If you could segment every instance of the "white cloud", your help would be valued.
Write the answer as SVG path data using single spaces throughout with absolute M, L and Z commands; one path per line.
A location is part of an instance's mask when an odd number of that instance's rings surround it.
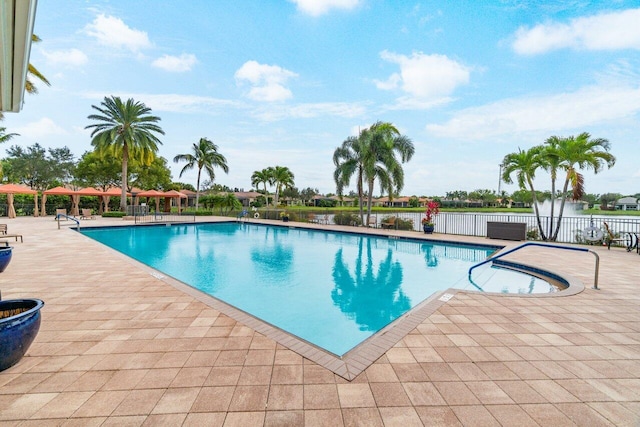
M 295 73 L 275 65 L 271 65 L 261 64 L 255 61 L 247 61 L 235 72 L 235 78 L 238 85 L 241 85 L 246 82 L 253 86 L 247 94 L 250 99 L 269 102 L 286 100 L 292 97 L 292 93 L 285 85 L 288 79 L 299 76 Z
M 540 54 L 552 50 L 567 48 L 590 50 L 640 49 L 640 9 L 629 9 L 620 12 L 604 13 L 597 15 L 572 19 L 569 23 L 551 22 L 537 25 L 532 28 L 522 27 L 517 30 L 512 47 L 518 54 L 527 55 Z
M 100 14 L 95 18 L 93 22 L 85 26 L 85 32 L 89 35 L 96 38 L 99 43 L 106 46 L 121 49 L 127 49 L 135 53 L 146 48 L 153 47 L 146 32 L 130 28 L 119 18 Z
M 581 129 L 605 122 L 623 119 L 640 113 L 640 87 L 630 87 L 590 86 L 571 93 L 563 93 L 546 96 L 505 99 L 491 104 L 459 111 L 454 117 L 444 124 L 431 124 L 426 127 L 429 132 L 440 137 L 449 137 L 465 140 L 475 141 L 503 136 L 512 138 L 525 133 L 541 132 L 558 134 L 563 131 Z
M 78 49 L 73 48 L 68 50 L 61 50 L 48 52 L 43 50 L 42 53 L 50 64 L 61 65 L 73 67 L 78 67 L 88 63 L 88 56 Z
M 415 52 L 410 56 L 393 53 L 385 50 L 380 53 L 381 59 L 400 65 L 400 73 L 394 73 L 385 81 L 375 81 L 377 89 L 390 90 L 399 89 L 408 94 L 408 97 L 400 98 L 397 103 L 401 106 L 420 106 L 424 108 L 448 101 L 448 96 L 454 92 L 457 87 L 468 83 L 471 69 L 466 66 L 443 55 L 434 54 L 428 55 L 421 52 Z
M 327 116 L 333 116 L 347 118 L 354 118 L 364 115 L 366 109 L 364 105 L 356 103 L 311 103 L 307 104 L 302 104 L 291 106 L 283 106 L 271 105 L 267 108 L 260 108 L 252 114 L 257 118 L 264 121 L 275 121 L 290 118 L 313 118 Z
M 15 133 L 17 133 L 23 137 L 35 140 L 54 135 L 65 135 L 69 133 L 57 124 L 51 119 L 47 117 L 44 117 L 37 121 L 28 123 L 23 126 L 12 129 Z
M 302 12 L 312 16 L 319 16 L 329 12 L 332 9 L 338 9 L 349 10 L 354 8 L 359 4 L 359 0 L 289 0 L 297 5 L 297 8 Z
M 192 54 L 183 54 L 179 56 L 164 55 L 157 59 L 152 62 L 152 66 L 171 72 L 183 72 L 190 71 L 194 65 L 198 62 L 196 56 Z
M 114 93 L 113 96 L 118 96 L 124 100 L 131 98 L 143 103 L 154 111 L 174 112 L 183 113 L 204 113 L 202 112 L 214 113 L 231 107 L 236 108 L 245 108 L 246 106 L 240 102 L 210 97 L 192 95 L 170 94 L 119 93 Z M 96 106 L 104 99 L 104 92 L 85 92 L 82 97 L 89 99 L 96 100 Z

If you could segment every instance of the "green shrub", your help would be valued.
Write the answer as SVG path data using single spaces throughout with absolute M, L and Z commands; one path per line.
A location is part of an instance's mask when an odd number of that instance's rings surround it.
M 391 228 L 399 230 L 414 230 L 413 224 L 413 220 L 409 219 L 404 219 L 392 216 L 385 216 L 381 219 L 383 223 L 387 223 L 393 221 L 394 225 Z
M 335 224 L 340 225 L 353 225 L 358 226 L 362 224 L 360 217 L 354 213 L 344 212 L 340 212 L 335 214 L 333 220 Z
M 125 216 L 126 214 L 125 212 L 117 211 L 111 211 L 109 212 L 104 212 L 102 213 L 102 217 L 121 218 Z

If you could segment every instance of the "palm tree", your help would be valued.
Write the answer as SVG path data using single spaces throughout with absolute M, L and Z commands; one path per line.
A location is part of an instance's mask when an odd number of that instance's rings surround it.
M 196 192 L 196 210 L 198 209 L 201 172 L 204 167 L 212 183 L 215 178 L 215 174 L 214 167 L 220 167 L 227 174 L 229 170 L 226 158 L 218 152 L 218 146 L 206 138 L 200 138 L 198 144 L 193 144 L 192 148 L 193 154 L 182 154 L 176 155 L 173 159 L 175 163 L 182 161 L 186 161 L 187 163 L 180 172 L 179 177 L 182 177 L 183 173 L 196 167 L 198 170 Z
M 37 88 L 29 78 L 31 76 L 36 78 L 48 86 L 50 86 L 50 83 L 38 69 L 30 63 L 28 65 L 28 72 L 25 87 L 26 92 L 30 94 L 37 94 L 38 92 Z M 32 42 L 35 43 L 43 41 L 36 35 L 32 33 Z
M 555 230 L 551 239 L 555 241 L 559 232 L 569 184 L 571 183 L 573 193 L 572 198 L 578 201 L 584 194 L 584 176 L 577 170 L 584 169 L 593 169 L 594 173 L 599 173 L 603 168 L 605 164 L 609 168 L 614 167 L 616 159 L 610 152 L 610 144 L 607 139 L 599 138 L 592 139 L 590 133 L 584 132 L 576 136 L 572 136 L 564 138 L 557 138 L 549 145 L 554 147 L 554 154 L 557 158 L 557 163 L 558 167 L 566 172 L 565 181 L 563 186 L 561 203 Z
M 544 160 L 541 155 L 543 148 L 540 146 L 535 146 L 524 152 L 521 148 L 517 153 L 512 153 L 505 156 L 502 162 L 503 167 L 502 171 L 502 180 L 508 184 L 512 183 L 511 174 L 515 172 L 519 187 L 524 190 L 528 187 L 533 197 L 534 209 L 537 221 L 539 231 L 543 240 L 548 240 L 542 227 L 537 198 L 533 181 L 535 177 L 536 170 L 544 165 Z
M 357 191 L 359 202 L 359 211 L 361 222 L 364 223 L 363 204 L 364 194 L 363 190 L 364 170 L 362 161 L 365 148 L 363 140 L 359 137 L 348 137 L 334 152 L 333 161 L 336 168 L 334 172 L 334 180 L 336 184 L 337 194 L 342 197 L 344 188 L 349 186 L 351 178 L 355 174 L 357 175 L 356 180 Z
M 376 179 L 380 182 L 383 191 L 387 191 L 391 198 L 394 193 L 399 193 L 404 184 L 404 173 L 401 164 L 411 159 L 415 150 L 413 144 L 409 138 L 401 135 L 395 126 L 390 123 L 382 122 L 377 122 L 371 127 L 360 132 L 359 137 L 349 137 L 334 152 L 333 160 L 336 167 L 334 174 L 338 194 L 341 195 L 344 187 L 349 185 L 352 176 L 357 173 L 357 185 L 360 209 L 360 217 L 363 224 L 368 224 L 371 213 L 373 193 Z M 365 223 L 363 208 L 364 190 L 365 181 L 367 185 L 367 219 Z M 400 155 L 400 160 L 395 156 Z
M 274 197 L 274 204 L 277 208 L 279 196 L 283 189 L 290 188 L 294 186 L 294 175 L 288 167 L 276 166 L 272 169 L 271 181 L 270 181 L 272 185 L 275 185 L 276 189 Z
M 19 134 L 13 133 L 6 133 L 6 128 L 4 127 L 0 127 L 0 143 L 4 143 L 9 141 L 10 140 L 15 136 L 19 136 Z
M 272 174 L 273 168 L 266 168 L 259 171 L 254 171 L 251 177 L 251 184 L 257 188 L 260 184 L 264 184 L 264 191 L 266 203 L 266 206 L 268 206 L 268 200 L 267 183 L 270 183 Z
M 126 211 L 127 170 L 129 158 L 135 159 L 148 166 L 153 160 L 158 150 L 158 146 L 163 144 L 155 134 L 164 135 L 164 131 L 156 124 L 161 118 L 151 115 L 151 110 L 143 103 L 128 99 L 125 104 L 118 96 L 104 97 L 100 107 L 92 105 L 93 109 L 101 113 L 89 115 L 88 119 L 99 122 L 86 126 L 85 129 L 93 128 L 91 135 L 92 139 L 91 143 L 101 155 L 122 158 L 122 175 L 121 210 Z

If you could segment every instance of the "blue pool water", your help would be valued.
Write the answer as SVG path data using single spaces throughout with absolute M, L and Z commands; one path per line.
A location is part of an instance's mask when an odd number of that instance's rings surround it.
M 282 227 L 240 223 L 218 223 L 163 226 L 123 227 L 84 229 L 82 233 L 137 260 L 288 332 L 338 355 L 342 355 L 436 292 L 450 287 L 488 290 L 496 292 L 551 292 L 551 286 L 545 281 L 511 271 L 481 267 L 472 286 L 467 277 L 469 267 L 483 260 L 495 251 L 495 247 L 458 245 Z

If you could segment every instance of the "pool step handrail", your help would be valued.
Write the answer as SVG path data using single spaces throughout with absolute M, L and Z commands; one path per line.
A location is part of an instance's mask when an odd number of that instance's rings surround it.
M 586 248 L 577 248 L 564 246 L 554 245 L 546 243 L 534 242 L 527 242 L 523 244 L 504 252 L 489 258 L 471 267 L 468 272 L 469 279 L 473 284 L 472 277 L 472 271 L 476 268 L 521 249 L 528 246 L 535 246 L 544 247 L 583 252 L 590 252 L 596 257 L 595 265 L 594 284 L 592 289 L 598 290 L 599 262 L 599 256 L 596 252 Z
M 78 231 L 80 228 L 80 222 L 77 218 L 64 214 L 58 213 L 55 218 L 58 224 L 58 229 L 60 229 L 60 219 L 63 218 L 73 221 L 76 223 L 76 227 Z

